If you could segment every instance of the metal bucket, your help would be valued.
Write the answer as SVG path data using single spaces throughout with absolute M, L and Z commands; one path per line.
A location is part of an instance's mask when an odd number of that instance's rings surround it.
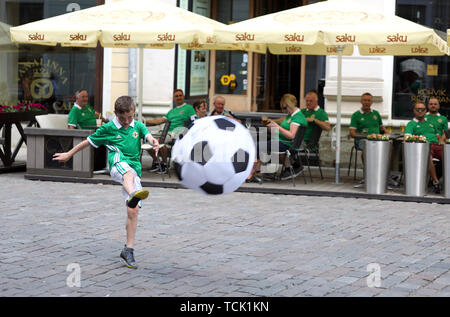
M 427 193 L 428 173 L 431 143 L 423 143 L 405 142 L 403 149 L 405 184 L 405 193 L 409 196 L 423 196 Z
M 385 194 L 387 187 L 387 181 L 391 157 L 392 144 L 391 141 L 386 141 L 364 140 L 364 172 L 366 192 L 370 194 Z
M 443 166 L 444 186 L 444 197 L 449 198 L 450 198 L 450 144 L 448 143 L 443 146 Z

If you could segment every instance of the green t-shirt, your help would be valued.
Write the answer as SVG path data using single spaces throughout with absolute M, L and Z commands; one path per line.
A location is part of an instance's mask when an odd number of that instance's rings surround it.
M 438 144 L 439 142 L 437 136 L 439 134 L 432 123 L 430 123 L 426 118 L 423 122 L 416 120 L 418 119 L 413 119 L 406 125 L 404 133 L 406 135 L 424 135 L 429 143 L 434 143 Z
M 196 113 L 193 107 L 194 106 L 192 106 L 188 104 L 184 104 L 184 105 L 172 109 L 164 116 L 170 121 L 172 121 L 171 126 L 170 124 L 169 132 L 171 132 L 176 129 L 183 128 L 189 125 L 191 116 L 196 115 Z
M 109 151 L 108 156 L 109 167 L 112 168 L 117 162 L 126 162 L 130 167 L 134 169 L 139 177 L 141 177 L 141 164 L 140 160 L 141 140 L 146 138 L 147 135 L 150 134 L 146 126 L 142 123 L 136 120 L 125 130 L 115 118 L 115 119 L 99 127 L 92 135 L 88 136 L 88 141 L 95 147 L 105 145 Z
M 367 113 L 362 112 L 362 110 L 357 110 L 359 111 L 354 112 L 351 118 L 350 127 L 356 129 L 357 133 L 366 134 L 380 134 L 380 126 L 383 125 L 381 117 L 378 111 L 372 109 L 371 112 Z
M 425 116 L 428 122 L 432 123 L 436 129 L 440 136 L 442 136 L 443 132 L 448 130 L 448 120 L 445 116 L 438 113 L 438 114 L 433 116 L 428 113 Z
M 76 127 L 80 126 L 81 129 L 85 129 L 85 127 L 90 126 L 96 126 L 95 110 L 88 104 L 83 108 L 82 108 L 76 104 L 75 103 L 69 113 L 68 120 L 68 125 Z
M 300 110 L 297 110 L 296 112 L 291 115 L 288 115 L 285 119 L 280 125 L 281 127 L 285 129 L 290 130 L 290 125 L 293 124 L 307 126 L 307 122 L 305 117 Z M 279 130 L 278 137 L 279 141 L 288 146 L 292 145 L 293 140 L 286 138 Z
M 307 118 L 311 118 L 327 122 L 329 119 L 327 114 L 323 109 L 318 106 L 317 107 L 317 108 L 312 111 L 311 111 L 306 108 L 301 109 L 302 114 Z M 304 140 L 306 144 L 308 144 L 311 137 L 313 131 L 316 125 L 316 124 L 312 122 L 308 122 L 308 125 L 305 132 Z

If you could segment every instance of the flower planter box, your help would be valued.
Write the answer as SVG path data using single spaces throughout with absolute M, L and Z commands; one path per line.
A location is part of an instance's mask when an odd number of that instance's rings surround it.
M 26 111 L 22 112 L 6 112 L 0 113 L 0 124 L 9 123 L 23 122 L 30 121 L 34 121 L 36 115 L 40 115 L 47 114 L 47 111 Z

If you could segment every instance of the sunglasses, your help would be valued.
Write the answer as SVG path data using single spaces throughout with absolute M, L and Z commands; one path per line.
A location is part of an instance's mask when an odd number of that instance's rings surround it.
M 415 108 L 416 111 L 421 112 L 425 111 L 427 109 L 425 108 Z

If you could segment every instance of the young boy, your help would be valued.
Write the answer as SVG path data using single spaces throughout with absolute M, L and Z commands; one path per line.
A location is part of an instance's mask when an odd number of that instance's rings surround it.
M 63 153 L 55 153 L 53 160 L 64 162 L 68 161 L 73 155 L 90 145 L 96 148 L 102 145 L 106 146 L 109 151 L 108 158 L 111 178 L 123 185 L 122 191 L 124 195 L 127 208 L 126 233 L 126 243 L 120 255 L 125 262 L 127 267 L 136 269 L 138 267 L 134 258 L 134 251 L 133 247 L 137 225 L 138 210 L 141 204 L 141 200 L 146 199 L 150 193 L 146 190 L 143 190 L 140 182 L 141 172 L 140 154 L 141 144 L 141 139 L 148 141 L 157 152 L 159 148 L 158 141 L 149 132 L 145 125 L 138 121 L 134 120 L 134 116 L 136 108 L 131 97 L 127 96 L 122 96 L 117 99 L 115 103 L 115 113 L 116 117 L 110 122 L 99 127 L 96 132 L 67 152 Z

